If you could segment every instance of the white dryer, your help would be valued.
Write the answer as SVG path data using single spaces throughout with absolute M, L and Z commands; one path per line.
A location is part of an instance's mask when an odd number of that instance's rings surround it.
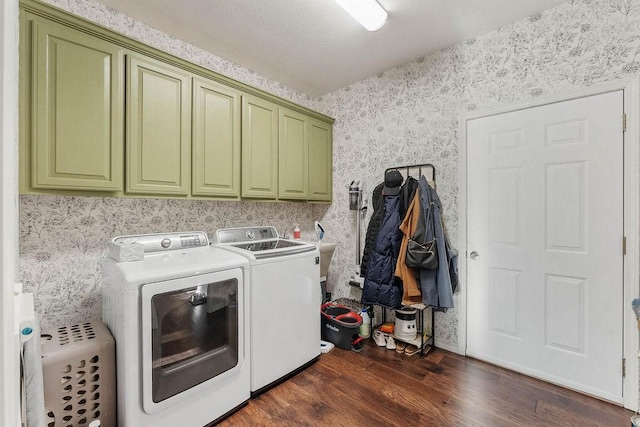
M 248 264 L 246 258 L 218 248 L 210 247 L 206 232 L 188 232 L 118 237 L 112 240 L 111 247 L 125 259 L 134 259 L 120 262 L 110 258 L 105 261 L 103 280 L 103 319 L 116 339 L 118 423 L 121 427 L 145 426 L 165 427 L 201 427 L 222 417 L 248 401 L 250 397 L 249 331 L 246 317 L 249 309 Z
M 316 245 L 295 240 L 281 239 L 274 227 L 245 227 L 218 230 L 215 235 L 214 244 L 245 257 L 250 261 L 250 295 L 251 361 L 251 395 L 255 396 L 317 360 L 320 355 L 320 317 L 321 296 L 319 280 L 319 251 Z

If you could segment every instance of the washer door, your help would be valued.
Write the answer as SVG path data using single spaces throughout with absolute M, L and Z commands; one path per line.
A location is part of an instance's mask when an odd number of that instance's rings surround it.
M 205 387 L 209 387 L 221 382 L 243 367 L 244 353 L 243 340 L 243 274 L 241 268 L 206 274 L 145 285 L 141 287 L 142 301 L 142 343 L 143 405 L 144 411 L 150 414 L 165 408 Z

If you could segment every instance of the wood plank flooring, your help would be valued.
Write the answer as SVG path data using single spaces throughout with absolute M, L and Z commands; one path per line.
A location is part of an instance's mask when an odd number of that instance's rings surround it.
M 628 426 L 633 413 L 624 408 L 494 366 L 439 349 L 434 349 L 422 360 L 419 355 L 407 356 L 368 342 L 361 354 L 336 348 L 329 353 L 322 355 L 319 361 L 294 377 L 250 401 L 248 405 L 221 422 L 221 426 L 409 426 Z

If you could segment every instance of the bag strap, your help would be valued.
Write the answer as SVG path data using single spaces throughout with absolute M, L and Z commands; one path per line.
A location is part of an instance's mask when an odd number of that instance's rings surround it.
M 424 228 L 423 230 L 420 230 L 421 226 L 417 228 L 412 239 L 413 240 L 422 245 L 426 244 L 429 241 L 428 236 L 429 230 L 433 228 L 433 212 L 435 203 L 432 198 L 431 188 L 422 175 L 421 182 L 423 179 L 426 186 L 420 184 L 418 191 L 421 193 L 426 191 L 425 197 L 427 205 L 426 208 L 422 205 L 422 198 L 420 198 L 420 221 Z M 420 236 L 420 231 L 424 232 Z M 416 196 L 418 196 L 418 192 L 416 192 Z M 428 213 L 424 211 L 428 209 Z M 420 240 L 419 242 L 416 238 Z
M 434 204 L 431 198 L 430 191 L 429 193 L 428 200 L 429 204 L 428 209 L 428 213 L 423 213 L 423 217 L 424 215 L 426 217 L 425 222 L 425 243 L 427 240 L 427 234 L 431 227 L 432 227 L 433 221 L 433 208 Z

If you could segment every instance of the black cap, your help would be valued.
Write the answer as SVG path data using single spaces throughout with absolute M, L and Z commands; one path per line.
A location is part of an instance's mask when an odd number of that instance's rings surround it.
M 400 191 L 400 187 L 404 179 L 400 172 L 396 170 L 390 170 L 385 175 L 385 181 L 382 195 L 398 195 Z

